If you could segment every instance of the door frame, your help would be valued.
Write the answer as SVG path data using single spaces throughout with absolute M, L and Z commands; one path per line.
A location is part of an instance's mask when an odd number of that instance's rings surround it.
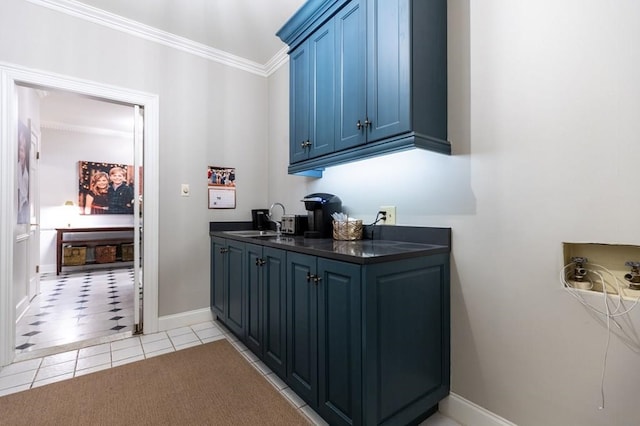
M 0 236 L 0 319 L 0 367 L 9 364 L 15 359 L 15 332 L 16 310 L 14 298 L 13 272 L 16 216 L 15 205 L 15 184 L 17 149 L 17 132 L 18 108 L 16 90 L 16 84 L 28 85 L 68 91 L 130 105 L 138 105 L 144 108 L 144 129 L 143 172 L 145 187 L 144 191 L 143 234 L 144 293 L 143 304 L 143 324 L 147 333 L 158 332 L 158 280 L 159 182 L 159 95 L 114 86 L 0 62 Z

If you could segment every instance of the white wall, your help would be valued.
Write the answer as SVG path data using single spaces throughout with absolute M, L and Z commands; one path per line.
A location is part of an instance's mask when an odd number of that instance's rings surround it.
M 640 384 L 639 355 L 614 336 L 610 342 L 605 379 L 605 410 L 599 410 L 601 376 L 607 329 L 561 289 L 558 277 L 562 266 L 562 241 L 621 242 L 640 245 L 640 201 L 637 197 L 640 169 L 637 164 L 640 153 L 640 48 L 640 3 L 633 1 L 486 1 L 451 0 L 449 5 L 449 135 L 455 154 L 450 157 L 417 150 L 327 169 L 322 180 L 270 185 L 270 198 L 296 197 L 315 190 L 338 194 L 352 215 L 371 222 L 380 204 L 396 204 L 398 224 L 452 227 L 453 236 L 452 267 L 452 391 L 519 425 L 640 425 L 638 403 Z M 276 127 L 286 118 L 286 106 L 270 102 L 281 111 L 269 111 Z M 640 306 L 633 311 L 628 325 L 633 331 L 640 323 Z M 284 72 L 273 75 L 271 80 L 286 81 L 288 75 Z M 281 140 L 271 140 L 271 151 L 278 152 Z M 271 160 L 280 169 L 283 160 Z
M 268 204 L 267 187 L 267 82 L 265 78 L 208 60 L 21 0 L 3 0 L 0 16 L 0 61 L 45 71 L 159 95 L 160 113 L 160 156 L 158 309 L 161 316 L 206 308 L 209 304 L 209 246 L 208 223 L 214 220 L 251 220 L 250 209 L 263 207 Z M 235 167 L 237 172 L 237 207 L 233 210 L 211 210 L 207 209 L 206 172 L 208 165 Z M 181 183 L 191 184 L 191 197 L 180 197 Z

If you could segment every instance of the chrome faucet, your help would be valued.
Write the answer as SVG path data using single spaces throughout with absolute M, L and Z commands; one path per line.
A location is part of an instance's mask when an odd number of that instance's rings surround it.
M 285 208 L 283 204 L 278 202 L 274 203 L 270 206 L 268 216 L 267 214 L 268 220 L 276 224 L 276 235 L 279 236 L 281 235 L 281 221 L 275 221 L 272 217 L 273 208 L 276 206 L 280 206 L 282 209 L 282 215 L 285 215 Z

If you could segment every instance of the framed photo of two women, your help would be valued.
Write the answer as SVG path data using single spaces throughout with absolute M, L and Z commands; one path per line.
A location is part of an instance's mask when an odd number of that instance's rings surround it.
M 133 214 L 135 195 L 133 184 L 134 180 L 134 167 L 130 165 L 100 162 L 79 161 L 78 167 L 79 171 L 79 186 L 78 203 L 81 215 L 109 214 Z

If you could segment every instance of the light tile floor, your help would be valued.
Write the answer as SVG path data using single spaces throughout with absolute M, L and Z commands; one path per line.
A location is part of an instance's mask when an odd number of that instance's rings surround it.
M 214 321 L 208 322 L 147 335 L 129 337 L 124 339 L 17 362 L 0 369 L 0 396 L 9 394 L 64 380 L 178 350 L 226 338 L 252 366 L 258 371 L 289 401 L 316 425 L 326 425 L 328 424 L 266 366 L 243 344 L 223 326 Z M 421 426 L 460 426 L 457 422 L 437 413 L 421 423 Z
M 0 396 L 9 394 L 64 380 L 155 356 L 226 338 L 252 366 L 258 371 L 289 401 L 316 425 L 328 425 L 325 421 L 313 410 L 243 344 L 223 326 L 214 321 L 202 323 L 147 335 L 134 336 L 110 342 L 17 362 L 0 369 Z M 437 413 L 421 423 L 421 426 L 460 426 L 455 421 Z
M 243 344 L 221 324 L 213 321 L 146 335 L 132 336 L 133 286 L 131 269 L 118 269 L 42 276 L 41 295 L 32 302 L 32 307 L 17 325 L 16 362 L 0 370 L 0 396 L 22 391 L 55 382 L 221 339 L 227 339 L 251 365 L 257 369 L 278 391 L 316 425 L 328 424 Z M 460 426 L 456 422 L 436 412 L 420 426 Z

